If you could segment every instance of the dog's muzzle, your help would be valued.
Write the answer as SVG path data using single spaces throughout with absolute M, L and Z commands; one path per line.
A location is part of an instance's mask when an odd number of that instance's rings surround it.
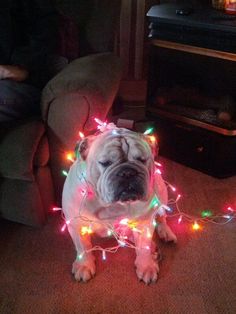
M 145 180 L 145 175 L 134 167 L 130 166 L 123 166 L 118 169 L 112 173 L 109 179 L 113 193 L 112 201 L 115 202 L 119 201 L 123 202 L 134 201 L 143 199 L 145 192 L 146 187 Z

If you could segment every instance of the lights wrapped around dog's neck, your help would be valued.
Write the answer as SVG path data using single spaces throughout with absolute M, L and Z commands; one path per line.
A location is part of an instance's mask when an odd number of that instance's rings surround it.
M 89 250 L 83 252 L 76 258 L 82 259 L 85 254 L 91 251 L 99 250 L 102 251 L 102 259 L 106 260 L 106 252 L 114 253 L 121 247 L 127 247 L 137 249 L 133 243 L 129 241 L 125 234 L 125 230 L 131 230 L 132 232 L 143 233 L 145 232 L 146 238 L 151 237 L 150 226 L 151 225 L 139 226 L 138 222 L 124 217 L 114 225 L 98 220 L 92 220 L 82 215 L 82 210 L 84 202 L 91 192 L 90 187 L 86 180 L 86 174 L 82 172 L 81 175 L 85 184 L 81 191 L 81 203 L 78 209 L 78 215 L 67 220 L 65 222 L 61 229 L 62 233 L 66 228 L 67 226 L 72 224 L 75 220 L 79 219 L 84 222 L 84 224 L 79 231 L 82 236 L 87 236 L 93 233 L 93 225 L 98 224 L 102 225 L 107 231 L 107 236 L 112 236 L 117 240 L 117 245 L 109 248 L 103 248 L 99 246 L 95 246 Z M 168 217 L 178 217 L 177 223 L 182 224 L 184 220 L 192 224 L 192 230 L 196 231 L 202 229 L 202 223 L 211 222 L 217 224 L 225 224 L 236 218 L 235 210 L 232 207 L 228 206 L 227 210 L 227 214 L 213 216 L 212 211 L 203 211 L 200 218 L 193 217 L 181 211 L 178 206 L 178 203 L 181 197 L 177 192 L 176 188 L 167 182 L 165 180 L 165 183 L 171 194 L 175 193 L 175 197 L 168 200 L 168 205 L 175 207 L 176 213 L 173 212 L 172 208 L 164 204 L 163 205 L 155 193 L 149 204 L 149 208 L 152 212 L 152 217 L 150 222 L 154 228 L 163 220 L 165 220 L 168 212 Z M 102 121 L 96 118 L 95 119 L 99 133 L 111 130 L 115 135 L 119 134 L 119 128 L 113 123 L 102 122 Z M 152 134 L 153 129 L 149 127 L 143 134 L 149 143 L 156 144 L 156 137 Z M 159 162 L 155 162 L 155 171 L 154 175 L 161 175 L 162 171 L 161 170 L 162 166 Z M 71 152 L 66 154 L 66 159 L 71 162 L 75 162 L 75 155 Z M 81 132 L 79 132 L 80 139 L 84 139 L 84 134 Z M 54 207 L 53 211 L 61 210 L 61 208 Z M 150 246 L 147 246 L 142 249 L 150 250 Z M 63 175 L 67 175 L 67 171 L 63 170 Z

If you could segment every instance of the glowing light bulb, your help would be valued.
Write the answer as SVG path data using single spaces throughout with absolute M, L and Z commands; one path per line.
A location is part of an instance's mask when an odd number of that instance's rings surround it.
M 98 124 L 97 128 L 102 132 L 106 129 L 107 125 L 107 123 L 106 122 L 102 122 L 100 119 L 96 118 L 94 118 L 95 122 Z
M 173 185 L 169 184 L 169 186 L 174 193 L 176 190 L 176 189 Z
M 178 220 L 178 223 L 179 225 L 182 221 L 182 217 L 183 219 L 182 215 L 181 215 Z
M 179 193 L 176 199 L 176 202 L 178 202 L 178 201 L 181 197 L 181 195 Z
M 147 238 L 151 238 L 152 236 L 151 232 L 150 232 L 149 228 L 147 228 L 146 233 Z
M 67 224 L 66 223 L 62 226 L 61 231 L 62 232 L 64 232 L 66 228 Z
M 68 172 L 64 170 L 62 170 L 62 174 L 65 176 L 68 176 Z
M 80 261 L 83 257 L 83 253 L 82 253 L 78 255 L 77 257 Z
M 148 135 L 153 132 L 154 128 L 152 127 L 150 128 L 149 128 L 142 134 L 147 135 Z
M 112 235 L 112 231 L 110 230 L 108 230 L 107 233 L 108 236 L 111 236 Z
M 234 210 L 235 209 L 231 209 L 233 208 L 229 206 L 227 209 L 229 211 L 233 212 Z
M 72 162 L 76 161 L 75 160 L 73 157 L 73 153 L 70 152 L 66 154 L 66 159 Z
M 156 207 L 160 205 L 161 205 L 161 203 L 157 197 L 156 195 L 155 195 L 152 200 L 150 204 L 150 208 Z
M 208 217 L 212 216 L 212 212 L 209 210 L 204 210 L 206 211 L 202 211 L 201 215 L 204 219 L 204 217 Z
M 195 231 L 200 229 L 200 225 L 195 221 L 193 225 L 192 224 L 192 229 L 195 230 Z
M 173 210 L 168 206 L 163 204 L 162 206 L 161 204 L 161 207 L 170 212 Z
M 221 217 L 228 219 L 232 218 L 231 217 L 230 215 L 224 215 Z
M 158 162 L 155 161 L 155 165 L 159 166 L 157 167 L 162 167 L 162 164 Z
M 134 229 L 136 229 L 137 223 L 138 222 L 132 221 L 128 221 L 127 225 L 129 225 L 127 226 L 133 230 Z
M 124 241 L 118 240 L 117 240 L 120 245 L 120 246 L 124 247 L 126 244 Z
M 97 124 L 102 125 L 103 123 L 101 120 L 95 117 L 94 119 Z
M 56 211 L 61 211 L 63 209 L 58 207 L 53 207 L 53 209 L 51 210 Z
M 70 220 L 67 220 L 63 226 L 62 225 L 61 232 L 64 232 L 66 228 L 70 223 Z
M 105 250 L 102 250 L 102 259 L 105 260 L 106 260 L 106 254 Z
M 153 222 L 152 222 L 154 227 L 158 226 L 157 225 L 157 223 L 155 219 L 154 218 Z
M 154 135 L 150 135 L 152 136 L 149 136 L 149 138 L 152 144 L 155 144 L 156 142 L 156 137 Z
M 159 168 L 155 170 L 155 173 L 162 174 L 161 170 Z
M 79 135 L 82 140 L 85 136 L 82 132 L 79 131 Z
M 149 246 L 145 246 L 146 249 L 149 250 L 150 250 L 150 247 Z
M 93 233 L 91 226 L 87 227 L 89 226 L 82 226 L 81 229 L 81 235 L 84 235 Z
M 125 225 L 127 225 L 129 220 L 128 218 L 125 218 L 121 220 L 120 223 L 120 224 Z

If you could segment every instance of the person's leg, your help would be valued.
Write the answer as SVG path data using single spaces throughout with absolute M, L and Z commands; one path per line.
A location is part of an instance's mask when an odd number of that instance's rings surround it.
M 34 87 L 21 82 L 17 82 L 9 80 L 0 80 L 0 123 L 22 119 L 26 117 L 40 115 L 40 103 L 41 91 Z

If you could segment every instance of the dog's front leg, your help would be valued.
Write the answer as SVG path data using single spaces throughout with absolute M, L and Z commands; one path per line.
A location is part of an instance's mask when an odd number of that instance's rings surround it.
M 83 237 L 80 233 L 81 229 L 79 225 L 69 225 L 68 228 L 69 232 L 71 236 L 76 249 L 77 255 L 75 260 L 72 266 L 72 273 L 73 273 L 76 280 L 86 282 L 90 280 L 95 274 L 95 258 L 92 252 L 86 252 L 89 251 L 92 247 L 90 234 L 85 234 Z
M 144 230 L 140 233 L 134 232 L 134 240 L 136 248 L 136 258 L 135 263 L 136 269 L 136 273 L 139 279 L 144 281 L 147 284 L 157 281 L 159 269 L 158 263 L 151 249 L 152 245 L 152 238 L 154 230 L 154 226 L 149 226 L 149 227 L 142 229 Z
M 166 242 L 169 242 L 174 241 L 172 242 L 177 243 L 177 238 L 176 236 L 168 225 L 166 221 L 166 219 L 165 215 L 162 216 L 157 218 L 157 231 L 160 238 Z

